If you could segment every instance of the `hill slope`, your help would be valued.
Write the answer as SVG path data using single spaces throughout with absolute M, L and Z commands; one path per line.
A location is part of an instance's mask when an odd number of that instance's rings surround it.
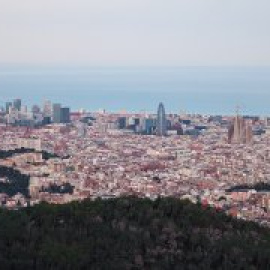
M 200 205 L 194 205 L 188 202 L 169 198 L 152 201 L 147 199 L 129 198 L 118 199 L 75 202 L 65 205 L 56 206 L 43 203 L 34 207 L 15 211 L 0 210 L 0 261 L 1 269 L 144 269 L 270 269 L 270 231 L 250 222 L 245 222 L 236 220 L 210 209 L 203 210 Z

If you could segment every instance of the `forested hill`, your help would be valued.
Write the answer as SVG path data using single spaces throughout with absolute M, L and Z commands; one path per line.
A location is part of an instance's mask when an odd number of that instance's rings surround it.
M 253 223 L 236 220 L 212 209 L 204 209 L 199 205 L 194 205 L 188 202 L 169 198 L 152 201 L 147 199 L 131 198 L 121 198 L 117 199 L 76 202 L 65 205 L 56 206 L 43 203 L 32 208 L 27 208 L 17 211 L 0 210 L 0 269 L 61 269 L 66 270 L 91 269 L 183 269 L 270 269 L 270 231 Z

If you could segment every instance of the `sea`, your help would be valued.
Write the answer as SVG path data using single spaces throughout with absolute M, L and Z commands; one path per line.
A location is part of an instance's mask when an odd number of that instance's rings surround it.
M 112 67 L 44 66 L 0 65 L 0 106 L 4 106 L 5 102 L 9 101 L 15 98 L 21 98 L 24 104 L 29 106 L 36 104 L 41 106 L 45 100 L 50 100 L 71 108 L 74 111 L 81 109 L 93 112 L 103 109 L 109 112 L 118 112 L 122 111 L 155 113 L 159 102 L 163 102 L 167 113 L 190 113 L 222 115 L 234 115 L 237 107 L 243 115 L 249 115 L 270 116 L 270 67 Z

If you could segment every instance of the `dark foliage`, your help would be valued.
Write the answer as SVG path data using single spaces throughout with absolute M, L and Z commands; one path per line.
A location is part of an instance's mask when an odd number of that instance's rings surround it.
M 235 191 L 248 190 L 253 189 L 257 191 L 270 191 L 270 184 L 268 183 L 262 182 L 260 182 L 253 185 L 247 184 L 238 185 L 233 187 L 232 187 L 226 191 L 231 192 Z
M 61 185 L 53 184 L 51 184 L 47 187 L 42 187 L 41 191 L 44 192 L 52 193 L 63 194 L 73 194 L 74 186 L 73 186 L 69 183 L 65 183 Z
M 23 174 L 19 171 L 15 169 L 10 167 L 0 166 L 0 176 L 1 178 L 5 178 L 8 180 L 5 182 L 0 182 L 0 193 L 5 193 L 10 196 L 12 196 L 18 193 L 20 193 L 27 197 L 29 196 L 29 189 L 28 191 L 30 177 L 27 175 Z
M 76 202 L 65 205 L 56 206 L 43 203 L 32 208 L 28 208 L 17 211 L 0 210 L 0 261 L 1 269 L 61 269 L 65 270 L 90 269 L 182 269 L 270 269 L 270 233 L 268 229 L 262 228 L 254 223 L 236 220 L 221 213 L 217 213 L 212 209 L 203 210 L 200 205 L 194 205 L 188 202 L 169 198 L 152 201 L 147 199 L 131 198 L 121 198 L 117 199 Z
M 47 160 L 51 158 L 55 158 L 59 157 L 58 155 L 44 151 L 39 152 L 34 149 L 24 148 L 20 148 L 18 149 L 10 150 L 6 151 L 4 150 L 0 150 L 0 159 L 3 159 L 11 157 L 16 154 L 34 153 L 42 153 L 43 159 Z
M 43 159 L 47 160 L 53 158 L 59 158 L 59 156 L 53 153 L 50 153 L 45 151 L 41 151 Z
M 6 150 L 0 150 L 0 159 L 3 159 L 11 157 L 16 154 L 32 153 L 34 151 L 33 149 L 21 148 L 19 149 L 4 151 Z

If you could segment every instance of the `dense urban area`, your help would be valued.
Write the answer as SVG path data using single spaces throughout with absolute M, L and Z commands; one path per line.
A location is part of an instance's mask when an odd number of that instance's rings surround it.
M 93 200 L 97 198 L 110 199 L 115 197 L 132 196 L 153 200 L 162 197 L 172 197 L 183 200 L 187 199 L 194 203 L 199 203 L 204 207 L 209 207 L 241 219 L 254 221 L 266 226 L 270 225 L 270 187 L 268 183 L 270 178 L 270 122 L 268 118 L 252 116 L 241 116 L 239 112 L 232 116 L 189 114 L 166 114 L 164 106 L 161 102 L 156 113 L 130 113 L 126 112 L 108 113 L 104 110 L 92 113 L 82 110 L 72 113 L 69 108 L 47 101 L 41 106 L 35 105 L 30 109 L 23 105 L 21 99 L 15 99 L 0 110 L 0 203 L 3 208 L 16 209 L 35 205 L 43 201 L 56 204 L 64 204 L 75 200 L 80 201 L 87 198 Z

